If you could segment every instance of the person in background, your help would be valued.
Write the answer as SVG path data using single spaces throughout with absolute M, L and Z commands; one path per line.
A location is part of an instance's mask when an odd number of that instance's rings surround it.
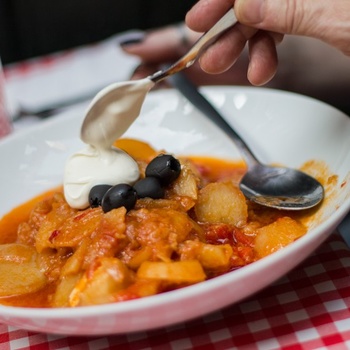
M 270 0 L 199 0 L 187 14 L 186 19 L 187 27 L 183 24 L 168 26 L 146 32 L 139 42 L 123 43 L 122 48 L 130 54 L 139 56 L 144 61 L 135 73 L 134 78 L 146 76 L 158 70 L 160 64 L 172 62 L 179 58 L 199 36 L 203 32 L 207 31 L 233 4 L 236 15 L 240 23 L 226 33 L 200 58 L 199 62 L 186 71 L 190 79 L 200 85 L 220 84 L 253 85 L 272 87 L 296 92 L 320 99 L 350 114 L 350 103 L 348 96 L 350 85 L 350 74 L 344 73 L 350 70 L 350 6 L 350 2 L 346 0 L 335 0 L 330 7 L 327 1 L 301 0 L 280 1 Z

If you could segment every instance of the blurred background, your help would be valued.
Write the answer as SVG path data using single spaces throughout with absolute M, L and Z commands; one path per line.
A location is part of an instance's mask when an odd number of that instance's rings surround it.
M 153 28 L 157 28 L 182 21 L 186 13 L 197 0 L 128 0 L 124 1 L 110 0 L 62 0 L 58 1 L 42 0 L 0 0 L 0 54 L 3 64 L 7 65 L 32 58 L 67 49 L 100 41 L 118 33 L 136 29 L 144 30 Z M 287 37 L 279 48 L 280 63 L 278 73 L 268 87 L 292 91 L 314 97 L 330 104 L 350 115 L 350 100 L 348 96 L 350 89 L 350 59 L 334 49 L 318 41 L 306 38 Z M 235 68 L 240 74 L 245 76 L 246 64 Z M 247 80 L 237 79 L 231 82 L 237 85 L 247 84 Z
M 102 40 L 114 34 L 132 29 L 146 29 L 163 26 L 172 23 L 182 21 L 186 13 L 197 0 L 61 0 L 57 1 L 49 0 L 0 0 L 0 52 L 3 64 L 11 63 L 29 58 Z

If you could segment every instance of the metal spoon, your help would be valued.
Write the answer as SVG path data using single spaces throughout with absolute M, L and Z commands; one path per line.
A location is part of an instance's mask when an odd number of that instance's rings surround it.
M 277 167 L 265 165 L 259 162 L 245 142 L 226 121 L 214 107 L 185 76 L 182 72 L 169 78 L 170 83 L 180 91 L 188 100 L 226 133 L 239 149 L 247 165 L 247 171 L 240 183 L 240 189 L 248 199 L 264 206 L 288 210 L 298 210 L 307 209 L 315 206 L 322 201 L 324 194 L 323 186 L 314 178 L 298 170 L 284 167 Z
M 97 147 L 111 145 L 114 140 L 124 133 L 138 116 L 146 96 L 149 91 L 155 84 L 169 76 L 174 74 L 192 65 L 202 52 L 211 44 L 225 31 L 238 22 L 232 8 L 208 31 L 202 35 L 190 50 L 174 64 L 165 70 L 159 71 L 152 75 L 144 79 L 122 82 L 118 82 L 107 86 L 98 93 L 91 102 L 87 110 L 81 129 L 81 139 L 86 143 Z

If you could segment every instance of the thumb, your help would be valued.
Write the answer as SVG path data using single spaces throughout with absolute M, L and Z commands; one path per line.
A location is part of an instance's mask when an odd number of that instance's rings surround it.
M 319 26 L 325 18 L 324 12 L 329 8 L 329 3 L 324 0 L 317 1 L 311 0 L 236 0 L 234 7 L 237 18 L 242 23 L 257 28 L 281 33 L 317 37 L 321 35 L 319 31 Z

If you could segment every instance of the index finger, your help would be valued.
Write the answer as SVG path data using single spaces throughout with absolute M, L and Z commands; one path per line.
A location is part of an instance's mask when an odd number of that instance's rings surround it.
M 188 12 L 186 15 L 186 23 L 188 27 L 195 31 L 205 32 L 211 28 L 229 9 L 233 7 L 234 0 L 199 0 Z

